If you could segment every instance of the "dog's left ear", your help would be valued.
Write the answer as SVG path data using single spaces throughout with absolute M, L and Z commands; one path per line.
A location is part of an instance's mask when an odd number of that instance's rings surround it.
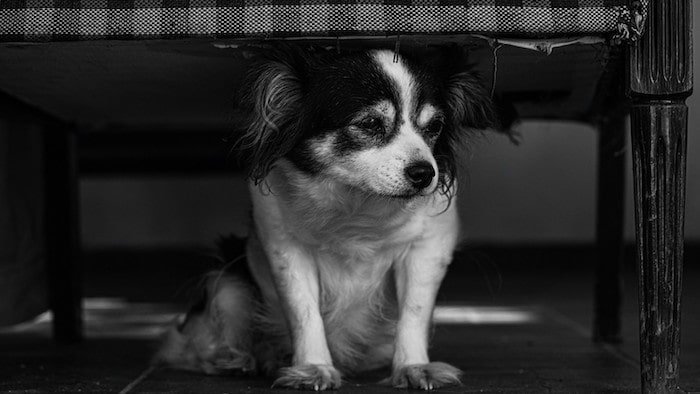
M 439 58 L 441 72 L 446 93 L 446 103 L 449 110 L 453 128 L 457 131 L 468 130 L 484 130 L 489 129 L 500 130 L 501 126 L 496 108 L 489 93 L 469 62 L 465 49 L 458 47 L 442 48 Z
M 448 196 L 452 196 L 452 185 L 457 174 L 459 152 L 463 151 L 465 142 L 472 131 L 491 130 L 507 134 L 513 140 L 509 129 L 503 128 L 499 118 L 499 114 L 490 94 L 485 85 L 474 70 L 474 66 L 469 63 L 466 50 L 458 46 L 439 48 L 438 53 L 427 57 L 433 60 L 432 67 L 437 70 L 442 80 L 442 87 L 447 111 L 446 118 L 446 128 L 436 142 L 435 149 L 435 155 L 442 178 L 440 182 L 441 192 Z
M 447 84 L 447 103 L 455 128 L 460 129 L 474 129 L 478 130 L 495 129 L 499 130 L 500 124 L 495 107 L 488 92 L 484 88 L 478 78 L 471 71 L 462 71 L 448 77 Z

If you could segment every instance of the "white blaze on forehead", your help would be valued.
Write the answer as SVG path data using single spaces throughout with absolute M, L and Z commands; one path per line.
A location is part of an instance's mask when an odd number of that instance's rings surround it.
M 414 78 L 404 64 L 401 58 L 397 56 L 397 61 L 395 62 L 395 56 L 393 52 L 385 50 L 374 51 L 374 58 L 381 68 L 394 83 L 399 93 L 400 104 L 402 108 L 402 113 L 404 120 L 408 120 L 408 116 L 413 107 L 413 100 L 416 82 Z

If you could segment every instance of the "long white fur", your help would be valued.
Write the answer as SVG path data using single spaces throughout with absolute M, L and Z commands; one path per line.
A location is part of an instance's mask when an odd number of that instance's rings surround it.
M 352 372 L 390 364 L 393 358 L 395 371 L 407 365 L 428 363 L 427 352 L 428 331 L 436 292 L 454 248 L 458 231 L 456 208 L 453 203 L 445 212 L 446 198 L 440 195 L 421 197 L 409 201 L 388 199 L 364 194 L 333 181 L 304 175 L 283 161 L 274 168 L 267 180 L 269 193 L 251 184 L 255 224 L 263 253 L 249 250 L 249 261 L 257 282 L 270 299 L 264 301 L 269 305 L 282 305 L 283 309 L 265 316 L 268 322 L 274 322 L 280 330 L 288 329 L 292 336 L 293 364 L 300 366 L 313 364 L 326 365 L 337 364 L 345 371 Z M 398 290 L 399 306 L 387 297 L 389 283 L 393 279 Z M 384 353 L 370 355 L 369 349 L 384 348 Z
M 380 50 L 374 52 L 373 56 L 375 60 L 386 74 L 392 79 L 399 88 L 401 103 L 404 108 L 403 119 L 406 123 L 410 119 L 409 115 L 411 111 L 415 110 L 414 105 L 416 82 L 404 64 L 401 57 L 397 57 L 390 51 Z

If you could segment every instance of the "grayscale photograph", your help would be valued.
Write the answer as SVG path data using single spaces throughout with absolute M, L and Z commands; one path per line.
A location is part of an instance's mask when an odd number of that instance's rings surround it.
M 137 393 L 268 394 L 302 391 L 350 393 L 700 393 L 700 133 L 700 100 L 693 95 L 693 73 L 700 65 L 692 44 L 700 41 L 700 7 L 691 0 L 0 0 L 0 393 Z

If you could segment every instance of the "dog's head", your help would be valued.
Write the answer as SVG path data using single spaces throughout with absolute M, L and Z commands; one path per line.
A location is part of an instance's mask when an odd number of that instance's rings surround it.
M 492 128 L 496 119 L 490 98 L 471 71 L 462 50 L 443 51 L 420 61 L 409 56 L 396 56 L 393 51 L 377 50 L 344 54 L 311 54 L 300 49 L 286 47 L 269 54 L 253 66 L 244 84 L 241 110 L 246 128 L 237 146 L 244 162 L 249 166 L 249 176 L 258 183 L 263 179 L 277 160 L 286 158 L 301 171 L 312 175 L 328 177 L 349 186 L 377 195 L 405 198 L 430 194 L 437 190 L 449 195 L 455 174 L 455 150 L 470 130 Z

